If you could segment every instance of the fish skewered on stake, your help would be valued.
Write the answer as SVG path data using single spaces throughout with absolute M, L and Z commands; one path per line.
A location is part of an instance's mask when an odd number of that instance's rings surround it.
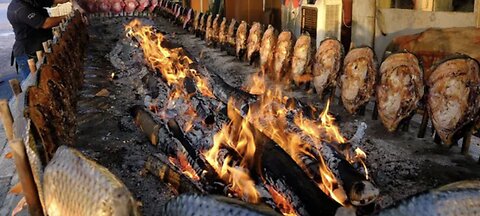
M 395 131 L 402 120 L 411 116 L 418 106 L 424 95 L 423 72 L 418 60 L 412 53 L 397 53 L 389 56 L 382 62 L 380 69 L 380 78 L 376 93 L 377 97 L 376 98 L 378 113 L 383 124 L 390 132 Z
M 377 67 L 376 58 L 372 49 L 368 47 L 366 47 L 352 49 L 345 58 L 341 78 L 340 76 L 341 99 L 346 110 L 351 114 L 355 114 L 367 104 L 374 92 L 377 73 Z
M 322 98 L 325 90 L 330 90 L 332 97 L 335 95 L 335 89 L 337 85 L 337 80 L 341 71 L 343 62 L 344 54 L 344 49 L 342 44 L 338 40 L 331 38 L 327 38 L 321 42 L 318 49 L 315 55 L 315 59 L 313 67 L 313 84 L 315 88 L 317 94 Z
M 426 81 L 428 88 L 427 105 L 429 114 L 436 132 L 444 143 L 449 146 L 454 142 L 454 138 L 458 135 L 462 136 L 464 134 L 458 134 L 470 129 L 479 118 L 480 104 L 480 67 L 477 61 L 467 56 L 453 56 L 437 64 Z

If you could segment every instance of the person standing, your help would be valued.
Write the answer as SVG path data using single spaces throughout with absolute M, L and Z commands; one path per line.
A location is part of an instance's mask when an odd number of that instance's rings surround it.
M 49 17 L 48 13 L 44 7 L 50 7 L 53 5 L 67 2 L 69 0 L 12 0 L 7 9 L 7 17 L 11 25 L 12 25 L 15 36 L 15 42 L 13 46 L 12 54 L 17 65 L 17 71 L 23 81 L 26 78 L 30 72 L 27 59 L 35 57 L 36 51 L 43 50 L 42 43 L 52 38 L 53 37 L 51 28 L 59 25 L 64 17 Z

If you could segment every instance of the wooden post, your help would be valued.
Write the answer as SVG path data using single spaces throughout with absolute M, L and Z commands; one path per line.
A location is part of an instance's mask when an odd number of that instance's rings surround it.
M 9 80 L 9 83 L 12 90 L 15 96 L 19 95 L 22 91 L 20 84 L 20 82 L 16 79 L 13 79 Z
M 476 27 L 479 28 L 480 26 L 480 0 L 475 0 L 474 11 L 476 15 Z
M 375 24 L 376 4 L 376 0 L 365 0 L 361 1 L 352 1 L 352 32 L 351 39 L 353 47 L 368 46 L 373 47 L 374 43 L 375 31 Z
M 31 73 L 35 73 L 37 69 L 36 66 L 35 60 L 33 59 L 29 59 L 28 62 L 29 68 Z
M 11 114 L 8 102 L 9 101 L 5 99 L 1 99 L 0 102 L 0 116 L 2 120 L 5 131 L 6 137 L 9 142 L 13 140 L 14 139 L 13 128 L 13 118 Z
M 28 159 L 26 153 L 24 145 L 21 139 L 15 139 L 13 128 L 13 119 L 8 103 L 8 102 L 6 99 L 0 100 L 0 116 L 2 120 L 7 139 L 8 145 L 12 149 L 13 157 L 16 168 L 26 201 L 28 205 L 28 208 L 30 215 L 37 216 L 42 216 L 43 212 L 37 189 L 35 184 Z
M 40 51 L 36 51 L 37 60 L 42 63 L 43 63 L 43 59 L 44 55 L 43 56 L 43 51 L 39 50 Z
M 42 43 L 43 48 L 45 53 L 50 53 L 51 51 L 50 46 L 48 41 L 46 41 Z

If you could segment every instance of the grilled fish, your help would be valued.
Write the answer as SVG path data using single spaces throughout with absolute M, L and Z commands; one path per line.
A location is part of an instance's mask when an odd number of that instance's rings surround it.
M 225 45 L 227 41 L 227 21 L 225 17 L 224 16 L 220 26 L 218 34 L 218 41 L 221 46 Z
M 206 31 L 205 26 L 206 14 L 202 14 L 199 21 L 198 30 L 200 36 L 202 39 L 205 35 L 205 29 Z
M 342 74 L 340 78 L 341 92 L 341 99 L 346 110 L 351 114 L 356 113 L 358 109 L 367 103 L 374 92 L 374 88 L 377 72 L 377 68 L 375 56 L 373 50 L 368 47 L 352 49 L 345 58 Z
M 407 216 L 414 215 L 422 216 L 439 215 L 449 216 L 470 215 L 480 215 L 480 183 L 476 183 L 466 182 L 455 183 L 433 190 L 410 197 L 400 202 L 393 206 L 387 208 L 378 213 L 379 216 L 398 215 L 403 215 Z
M 212 29 L 210 37 L 210 41 L 214 43 L 216 43 L 218 42 L 219 32 L 219 25 L 218 21 L 220 17 L 218 13 L 213 21 L 211 29 Z
M 309 69 L 311 56 L 311 37 L 307 34 L 302 34 L 297 40 L 294 47 L 293 52 L 292 60 L 291 73 L 293 79 L 297 84 L 302 82 L 309 81 L 308 75 L 311 73 L 311 70 Z
M 453 140 L 453 136 L 465 126 L 477 120 L 480 108 L 480 69 L 477 61 L 467 56 L 456 56 L 439 63 L 433 70 L 426 83 L 429 88 L 429 92 L 427 98 L 427 106 L 434 128 L 444 143 L 450 145 Z
M 287 68 L 289 68 L 291 55 L 293 46 L 293 36 L 291 32 L 289 31 L 283 31 L 283 32 L 279 34 L 276 46 L 275 46 L 273 65 L 273 77 L 278 80 L 281 77 L 285 75 Z
M 195 12 L 195 17 L 193 23 L 193 27 L 195 31 L 198 31 L 200 27 L 200 23 L 201 13 L 199 12 Z
M 247 41 L 247 61 L 251 63 L 255 57 L 252 56 L 257 55 L 260 49 L 260 48 L 263 30 L 261 24 L 255 21 L 250 29 L 249 34 Z
M 232 19 L 229 25 L 227 35 L 227 40 L 230 45 L 234 47 L 235 45 L 235 32 L 236 20 L 234 19 Z
M 212 22 L 213 14 L 210 14 L 207 18 L 205 30 L 205 40 L 207 43 L 208 45 L 211 41 L 209 40 L 211 40 L 212 30 Z
M 419 102 L 423 97 L 424 93 L 423 72 L 418 60 L 412 53 L 396 53 L 387 57 L 381 65 L 379 73 L 380 73 L 380 78 L 376 93 L 378 113 L 383 124 L 390 132 L 395 131 L 400 121 L 409 116 L 415 111 Z
M 269 25 L 263 36 L 261 43 L 260 54 L 260 67 L 264 70 L 271 67 L 272 62 L 273 58 L 273 52 L 274 48 L 277 38 L 275 34 L 275 30 L 273 26 Z
M 184 194 L 172 199 L 165 204 L 161 210 L 160 215 L 169 216 L 185 215 L 194 216 L 221 215 L 255 216 L 266 215 L 281 215 L 273 210 L 265 206 L 250 204 L 245 203 L 241 201 L 227 197 L 215 196 L 197 195 L 193 194 L 189 195 Z
M 236 54 L 237 58 L 242 59 L 243 56 L 246 48 L 247 32 L 247 23 L 244 21 L 242 21 L 237 30 L 236 35 L 236 42 L 235 40 L 236 46 Z
M 60 146 L 56 152 L 53 158 L 46 167 L 44 173 L 43 186 L 46 210 L 49 216 L 90 215 L 139 215 L 135 202 L 128 190 L 122 182 L 105 168 L 84 156 L 78 151 L 65 146 Z
M 313 84 L 315 88 L 318 95 L 322 96 L 325 89 L 335 88 L 337 84 L 337 79 L 340 73 L 341 68 L 344 55 L 344 49 L 342 44 L 337 39 L 327 38 L 321 42 L 319 47 L 315 55 L 315 59 L 313 69 Z

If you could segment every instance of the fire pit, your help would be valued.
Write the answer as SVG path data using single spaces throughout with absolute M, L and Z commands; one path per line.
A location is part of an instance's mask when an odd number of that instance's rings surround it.
M 363 116 L 347 114 L 334 95 L 328 101 L 306 91 L 307 86 L 294 86 L 271 77 L 258 67 L 239 60 L 214 47 L 211 41 L 206 42 L 179 26 L 173 24 L 170 13 L 162 12 L 169 16 L 137 19 L 130 17 L 91 17 L 90 35 L 91 39 L 85 64 L 85 83 L 79 99 L 77 145 L 82 152 L 110 170 L 121 179 L 141 203 L 143 214 L 150 215 L 160 211 L 175 212 L 174 202 L 195 204 L 197 199 L 204 199 L 213 206 L 240 205 L 256 213 L 294 215 L 333 215 L 341 208 L 350 209 L 358 214 L 370 214 L 410 195 L 458 180 L 480 178 L 480 166 L 467 157 L 435 145 L 431 137 L 417 138 L 418 123 L 412 122 L 409 129 L 388 134 L 382 123 Z M 160 206 L 170 198 L 183 193 L 203 194 L 190 199 L 181 196 L 164 208 Z M 213 198 L 209 195 L 219 195 L 232 198 Z M 254 55 L 249 55 L 249 61 L 255 63 Z

